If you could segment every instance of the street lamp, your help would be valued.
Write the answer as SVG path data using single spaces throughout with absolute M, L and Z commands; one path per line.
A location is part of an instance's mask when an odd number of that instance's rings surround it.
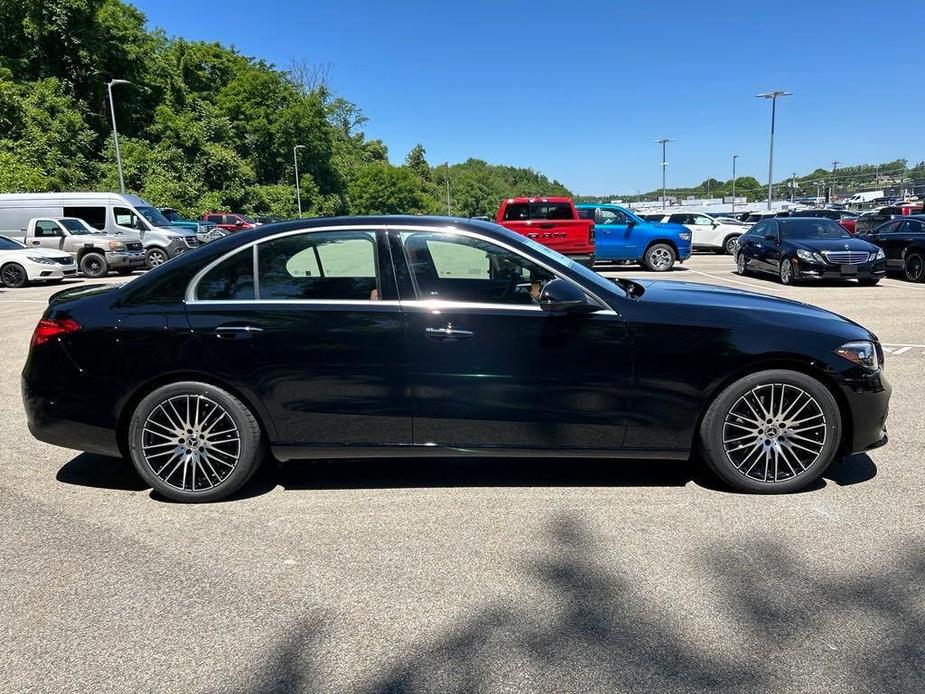
M 675 141 L 665 138 L 655 141 L 656 144 L 661 144 L 663 153 L 661 166 L 662 168 L 662 209 L 666 209 L 666 170 L 667 166 L 666 155 L 666 145 Z
M 837 167 L 840 162 L 836 160 L 832 162 L 832 176 L 829 194 L 829 198 L 828 202 L 830 203 L 834 202 L 835 189 L 836 173 Z
M 121 84 L 132 84 L 129 81 L 121 79 L 113 79 L 107 85 L 108 94 L 109 98 L 113 128 L 114 141 L 117 164 L 120 186 L 120 192 L 124 194 L 125 190 L 118 135 L 113 98 L 112 87 Z
M 295 177 L 295 186 L 297 202 L 298 217 L 302 218 L 302 212 L 300 194 L 298 159 L 298 150 L 305 148 L 306 145 L 298 144 L 293 147 L 293 154 Z
M 774 141 L 776 110 L 776 99 L 779 97 L 792 95 L 791 92 L 779 90 L 760 94 L 755 98 L 762 98 L 771 100 L 772 104 L 771 115 L 770 142 L 769 155 L 768 199 L 768 209 L 771 210 L 771 203 L 773 192 L 773 161 Z
M 736 161 L 739 156 L 740 155 L 734 154 L 732 158 L 732 210 L 733 214 L 735 211 L 736 193 L 735 195 L 736 175 Z

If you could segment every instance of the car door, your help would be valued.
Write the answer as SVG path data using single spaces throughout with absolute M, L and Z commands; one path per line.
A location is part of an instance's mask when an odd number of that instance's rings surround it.
M 689 227 L 692 231 L 692 239 L 698 239 L 694 245 L 712 248 L 718 248 L 722 247 L 723 241 L 723 232 L 718 223 L 714 223 L 712 219 L 704 215 L 693 214 Z
M 784 253 L 779 234 L 779 226 L 777 222 L 773 220 L 768 220 L 766 228 L 761 238 L 761 242 L 760 261 L 764 269 L 775 274 L 779 273 L 781 260 L 783 257 Z
M 390 232 L 407 325 L 412 376 L 414 444 L 459 447 L 498 447 L 508 449 L 617 449 L 622 446 L 631 398 L 632 358 L 629 338 L 621 317 L 609 310 L 583 315 L 552 315 L 540 309 L 537 300 L 542 285 L 556 274 L 513 248 L 469 232 L 449 232 L 444 230 L 398 229 Z
M 405 327 L 383 231 L 366 227 L 343 229 L 320 228 L 282 233 L 237 251 L 205 269 L 193 283 L 186 307 L 191 328 L 216 360 L 211 367 L 263 404 L 276 427 L 279 443 L 307 447 L 348 445 L 362 446 L 411 444 L 410 388 Z
M 596 259 L 601 260 L 635 260 L 640 256 L 643 250 L 640 246 L 638 233 L 633 233 L 635 223 L 624 213 L 618 209 L 603 207 L 595 208 L 595 225 Z
M 899 269 L 903 268 L 907 254 L 911 246 L 915 246 L 917 250 L 925 246 L 925 224 L 918 220 L 902 220 L 901 223 L 895 234 L 891 235 L 896 237 L 894 241 L 892 238 L 889 242 L 889 252 L 893 253 L 896 259 L 896 263 L 892 267 Z M 885 250 L 887 254 L 888 261 L 890 257 L 889 253 Z
M 58 250 L 63 248 L 65 239 L 65 232 L 57 221 L 49 219 L 37 219 L 35 225 L 33 239 L 27 239 L 27 245 Z
M 739 252 L 743 254 L 746 260 L 746 265 L 749 269 L 760 270 L 764 270 L 762 246 L 763 236 L 768 226 L 768 222 L 759 222 L 740 238 L 739 243 Z
M 894 220 L 878 227 L 864 238 L 878 246 L 883 250 L 887 260 L 887 268 L 896 270 L 901 269 L 903 264 L 903 250 L 906 244 L 901 240 L 900 227 L 904 224 L 904 220 Z

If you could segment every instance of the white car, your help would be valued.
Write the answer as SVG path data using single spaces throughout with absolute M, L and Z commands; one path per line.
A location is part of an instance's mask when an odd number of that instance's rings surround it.
M 31 248 L 5 236 L 0 236 L 0 283 L 7 288 L 20 288 L 31 282 L 58 283 L 66 277 L 77 275 L 77 267 L 73 257 L 65 251 L 43 248 Z
M 719 253 L 734 254 L 738 237 L 742 235 L 747 229 L 737 223 L 730 223 L 703 213 L 674 213 L 672 214 L 647 214 L 642 216 L 645 220 L 655 222 L 681 224 L 690 229 L 692 236 L 692 245 L 695 250 L 712 250 Z

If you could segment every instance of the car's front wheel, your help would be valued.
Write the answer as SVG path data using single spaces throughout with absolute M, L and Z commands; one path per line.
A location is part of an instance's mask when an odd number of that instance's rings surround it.
M 5 287 L 10 288 L 20 288 L 24 286 L 28 283 L 28 276 L 23 266 L 14 262 L 4 264 L 0 271 L 0 280 Z
M 748 271 L 746 260 L 744 253 L 740 252 L 736 256 L 736 273 L 740 275 L 747 275 Z
M 644 258 L 644 264 L 646 268 L 652 271 L 659 272 L 670 270 L 675 262 L 676 256 L 673 248 L 667 244 L 658 243 L 653 245 L 647 249 Z
M 137 406 L 129 423 L 128 446 L 132 462 L 141 476 L 160 494 L 174 500 L 186 502 L 208 502 L 223 499 L 236 491 L 247 482 L 260 465 L 263 455 L 263 447 L 260 427 L 250 410 L 239 400 L 224 390 L 206 383 L 194 382 L 180 382 L 161 387 L 149 394 Z
M 146 254 L 146 264 L 149 270 L 166 263 L 168 259 L 167 253 L 163 249 L 157 248 L 150 248 Z
M 820 477 L 838 452 L 842 430 L 840 411 L 832 394 L 821 382 L 804 373 L 787 370 L 768 370 L 749 375 L 728 386 L 711 403 L 702 421 L 700 432 L 701 451 L 708 465 L 717 475 L 736 489 L 762 493 L 792 492 L 804 488 Z
M 903 269 L 905 277 L 908 281 L 915 282 L 921 282 L 925 281 L 925 261 L 920 253 L 911 253 L 906 256 L 903 265 Z
M 106 276 L 109 270 L 109 266 L 107 260 L 102 254 L 95 252 L 84 254 L 80 261 L 80 269 L 84 276 L 91 278 L 97 278 Z
M 793 265 L 790 259 L 782 257 L 780 261 L 779 276 L 781 284 L 786 285 L 792 285 L 796 283 Z

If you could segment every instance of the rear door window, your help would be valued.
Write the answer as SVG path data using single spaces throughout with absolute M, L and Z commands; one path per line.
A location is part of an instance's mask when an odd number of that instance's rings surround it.
M 223 261 L 206 273 L 202 278 L 196 288 L 196 299 L 203 301 L 232 301 L 251 300 L 255 299 L 253 250 L 249 248 L 237 253 Z

